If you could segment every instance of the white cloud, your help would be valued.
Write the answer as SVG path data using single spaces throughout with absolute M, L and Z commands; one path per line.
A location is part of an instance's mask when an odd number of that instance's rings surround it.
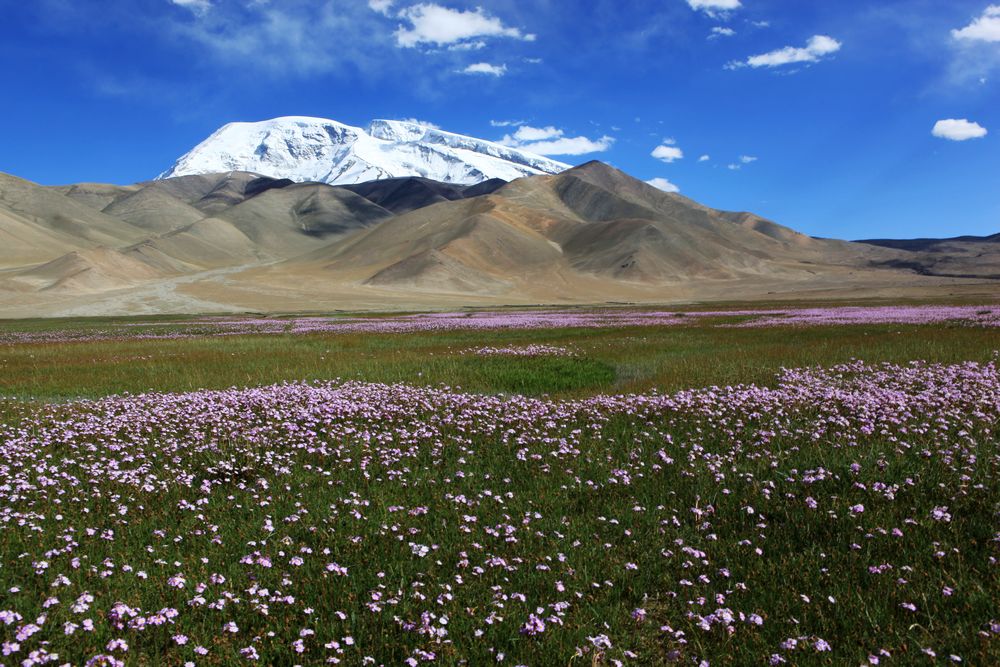
M 396 0 L 368 0 L 368 7 L 377 12 L 386 16 L 390 16 L 390 11 Z
M 513 135 L 509 134 L 504 136 L 498 143 L 508 146 L 522 149 L 542 155 L 581 155 L 599 152 L 604 152 L 611 148 L 615 140 L 609 136 L 603 136 L 597 139 L 590 139 L 584 136 L 572 137 L 565 137 L 563 131 L 552 126 L 538 128 L 522 124 Z
M 523 146 L 527 150 L 544 156 L 572 156 L 609 151 L 615 140 L 611 136 L 603 136 L 595 140 L 581 136 L 579 137 L 565 137 L 553 140 L 533 143 Z
M 703 155 L 702 155 L 698 158 L 698 162 L 706 162 L 710 160 L 710 155 L 706 154 Z
M 662 191 L 670 193 L 676 193 L 680 192 L 679 187 L 665 178 L 658 177 L 646 181 L 646 183 Z
M 512 136 L 518 142 L 533 142 L 553 139 L 562 137 L 564 132 L 552 126 L 548 126 L 543 128 L 537 128 L 526 125 L 521 125 Z
M 203 14 L 213 7 L 211 0 L 169 0 L 170 3 L 190 10 L 197 14 Z
M 933 136 L 954 141 L 963 141 L 985 137 L 988 133 L 987 129 L 975 122 L 970 121 L 966 119 L 945 119 L 937 122 L 932 129 Z
M 1000 42 L 1000 5 L 990 5 L 984 10 L 983 14 L 961 29 L 955 29 L 951 31 L 952 37 L 958 40 L 992 42 Z
M 471 64 L 458 72 L 466 74 L 481 74 L 494 76 L 498 77 L 502 76 L 506 73 L 507 69 L 505 64 L 494 65 L 489 63 L 482 62 L 480 63 Z
M 502 37 L 530 41 L 535 39 L 535 35 L 523 33 L 519 28 L 505 26 L 501 20 L 488 14 L 481 7 L 469 11 L 456 10 L 430 3 L 421 3 L 401 10 L 397 16 L 411 24 L 409 28 L 401 25 L 395 32 L 397 45 L 406 48 L 416 47 L 422 44 L 428 44 L 436 46 L 448 46 L 485 37 Z
M 651 156 L 664 162 L 670 163 L 683 158 L 683 151 L 678 147 L 664 144 L 656 147 L 651 153 Z
M 754 156 L 741 155 L 739 159 L 742 164 L 750 164 L 758 160 L 758 158 Z
M 736 31 L 731 28 L 719 26 L 714 26 L 711 30 L 710 38 L 725 37 L 730 37 L 735 35 Z
M 758 68 L 763 67 L 778 67 L 791 64 L 817 62 L 824 56 L 832 54 L 840 50 L 842 43 L 831 37 L 824 35 L 816 35 L 811 37 L 805 47 L 793 47 L 789 46 L 769 52 L 752 56 L 743 61 L 734 61 L 726 65 L 726 69 L 736 69 L 744 67 Z
M 525 124 L 525 121 L 519 120 L 491 120 L 490 123 L 491 127 L 517 127 Z
M 688 5 L 693 9 L 697 11 L 701 11 L 710 16 L 717 16 L 741 8 L 741 0 L 687 0 Z

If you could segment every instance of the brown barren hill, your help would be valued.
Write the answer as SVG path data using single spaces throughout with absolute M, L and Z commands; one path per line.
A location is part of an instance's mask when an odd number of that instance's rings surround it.
M 293 182 L 240 171 L 186 176 L 124 186 L 93 184 L 47 187 L 0 174 L 0 313 L 85 313 L 89 302 L 102 314 L 142 307 L 142 312 L 189 307 L 198 310 L 299 310 L 625 301 L 651 303 L 745 299 L 977 293 L 993 294 L 1000 283 L 1000 244 L 988 240 L 956 239 L 910 245 L 885 242 L 859 243 L 813 238 L 752 213 L 718 211 L 675 193 L 666 193 L 605 164 L 593 161 L 561 173 L 468 185 L 445 184 L 413 177 L 342 186 Z

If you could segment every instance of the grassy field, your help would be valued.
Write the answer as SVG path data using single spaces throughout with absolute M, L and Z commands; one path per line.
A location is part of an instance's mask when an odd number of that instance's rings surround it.
M 46 401 L 98 397 L 122 392 L 175 391 L 249 386 L 301 380 L 360 379 L 371 382 L 403 382 L 421 385 L 445 384 L 475 392 L 512 392 L 563 397 L 652 390 L 671 391 L 685 388 L 742 383 L 772 383 L 779 369 L 840 363 L 859 357 L 871 362 L 921 360 L 946 362 L 988 360 L 1000 346 L 1000 330 L 962 325 L 871 325 L 835 327 L 721 328 L 716 320 L 659 328 L 466 331 L 401 334 L 312 334 L 223 336 L 165 340 L 121 340 L 0 346 L 0 393 L 8 397 Z M 580 358 L 487 359 L 459 352 L 479 346 L 526 345 L 537 343 L 576 347 Z M 85 322 L 90 328 L 105 329 L 116 322 Z
M 1000 373 L 995 365 L 1000 330 L 966 323 L 732 328 L 742 317 L 719 317 L 660 327 L 207 336 L 153 340 L 101 340 L 97 334 L 136 324 L 119 320 L 8 322 L 0 333 L 87 331 L 97 340 L 0 344 L 0 471 L 0 662 L 111 665 L 365 664 L 526 665 L 635 664 L 729 665 L 1000 664 L 1000 488 Z M 567 354 L 522 357 L 470 353 L 483 346 L 520 348 L 536 344 L 566 348 Z M 154 322 L 164 332 L 189 326 L 181 319 Z

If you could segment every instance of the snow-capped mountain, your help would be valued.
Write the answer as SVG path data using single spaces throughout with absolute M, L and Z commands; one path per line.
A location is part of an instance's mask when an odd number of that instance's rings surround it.
M 307 117 L 283 117 L 265 121 L 231 123 L 224 126 L 181 158 L 157 179 L 197 174 L 243 171 L 301 182 L 323 182 L 331 184 L 352 184 L 387 178 L 418 176 L 449 183 L 476 183 L 495 178 L 510 180 L 520 177 L 561 172 L 571 166 L 541 156 L 492 142 L 447 132 L 415 122 L 384 120 L 373 120 L 367 128 L 352 127 L 332 120 Z

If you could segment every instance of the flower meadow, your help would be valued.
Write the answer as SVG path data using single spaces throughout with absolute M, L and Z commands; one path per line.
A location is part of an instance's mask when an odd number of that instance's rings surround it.
M 460 351 L 460 354 L 488 357 L 498 356 L 503 357 L 569 357 L 576 356 L 578 352 L 568 347 L 540 344 L 530 344 L 531 345 L 496 347 L 498 346 L 486 346 L 470 348 Z
M 455 388 L 332 381 L 174 394 L 151 393 L 47 405 L 10 403 L 0 436 L 0 664 L 306 665 L 552 664 L 831 665 L 996 664 L 1000 659 L 1000 497 L 999 488 L 1000 368 L 994 363 L 872 365 L 858 361 L 833 367 L 784 370 L 771 386 L 744 385 L 567 400 L 467 393 Z
M 553 329 L 584 329 L 677 326 L 707 321 L 718 321 L 716 327 L 821 326 L 899 324 L 904 325 L 952 324 L 969 326 L 1000 327 L 1000 305 L 960 306 L 923 305 L 919 306 L 838 306 L 811 308 L 673 311 L 618 309 L 578 310 L 480 311 L 429 313 L 372 317 L 355 316 L 266 318 L 244 317 L 203 317 L 191 320 L 118 322 L 109 326 L 60 326 L 29 331 L 19 330 L 0 331 L 0 345 L 106 340 L 152 339 L 185 339 L 212 336 L 296 334 L 399 334 L 471 330 L 498 331 Z

